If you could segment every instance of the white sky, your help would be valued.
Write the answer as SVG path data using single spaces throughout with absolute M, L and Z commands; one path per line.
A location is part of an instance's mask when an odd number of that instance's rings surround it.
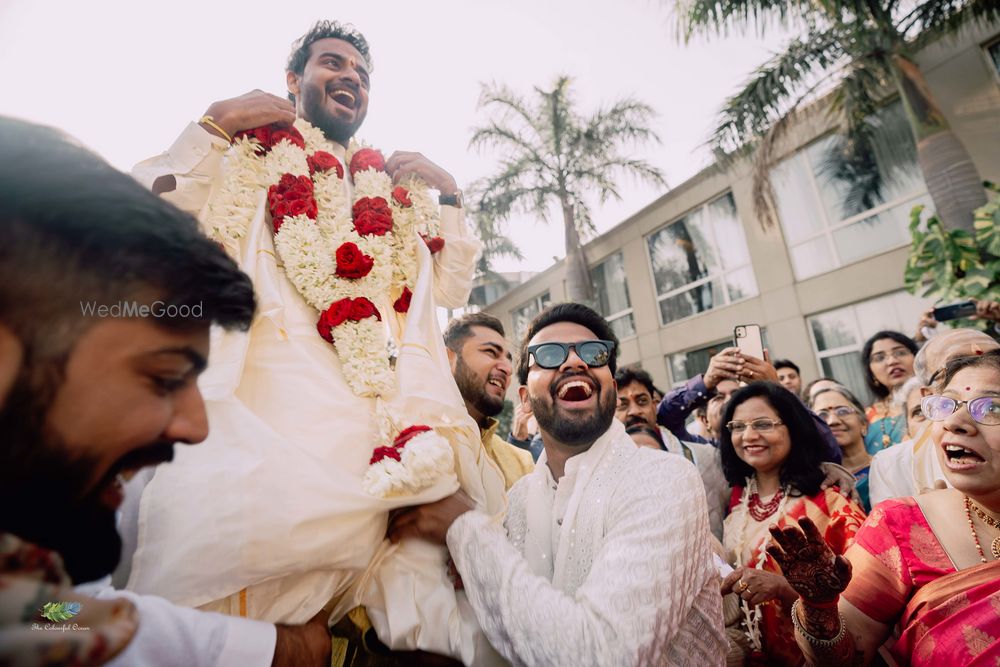
M 494 170 L 492 156 L 472 154 L 467 147 L 472 128 L 488 117 L 476 108 L 480 81 L 499 81 L 527 94 L 532 86 L 548 86 L 559 73 L 574 75 L 577 100 L 584 111 L 631 94 L 658 110 L 656 128 L 665 143 L 639 155 L 663 169 L 670 185 L 677 185 L 710 163 L 704 144 L 719 106 L 781 42 L 781 38 L 730 37 L 679 45 L 668 0 L 561 0 L 365 2 L 168 0 L 159 3 L 105 0 L 0 0 L 0 112 L 63 128 L 122 169 L 165 149 L 189 121 L 198 118 L 211 103 L 257 88 L 284 95 L 284 66 L 291 42 L 320 17 L 352 22 L 370 41 L 375 66 L 368 118 L 358 135 L 389 154 L 393 150 L 418 150 L 450 171 L 462 185 Z M 563 253 L 561 219 L 555 216 L 548 226 L 531 219 L 513 220 L 508 232 L 525 254 L 524 262 L 501 262 L 500 270 L 542 270 Z M 593 217 L 603 232 L 663 194 L 652 188 L 630 184 L 622 188 L 624 201 L 595 208 Z

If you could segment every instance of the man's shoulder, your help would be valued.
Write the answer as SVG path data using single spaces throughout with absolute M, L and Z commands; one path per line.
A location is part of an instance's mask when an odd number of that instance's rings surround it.
M 690 483 L 701 483 L 701 477 L 696 466 L 681 455 L 645 447 L 639 447 L 626 460 L 623 465 L 623 483 L 619 487 L 629 493 L 670 493 L 671 485 Z
M 874 455 L 871 462 L 872 466 L 895 465 L 906 459 L 912 459 L 914 455 L 915 440 L 905 440 L 901 442 L 878 452 Z

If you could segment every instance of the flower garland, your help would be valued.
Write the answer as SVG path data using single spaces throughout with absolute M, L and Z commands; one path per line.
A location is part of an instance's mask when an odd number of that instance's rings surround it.
M 454 465 L 452 450 L 447 440 L 426 425 L 412 425 L 398 434 L 391 445 L 376 448 L 362 482 L 363 488 L 370 494 L 384 498 L 418 492 L 434 484 L 444 474 L 452 472 Z
M 739 560 L 748 546 L 746 542 L 750 519 L 750 501 L 753 496 L 759 497 L 756 476 L 749 478 L 741 496 L 740 505 L 744 510 L 743 522 L 736 547 L 736 561 L 733 567 L 740 567 Z M 740 595 L 740 604 L 744 617 L 743 622 L 745 629 L 745 634 L 755 651 L 761 651 L 762 647 L 760 627 L 761 613 L 758 605 L 751 609 L 748 603 Z M 753 565 L 753 569 L 762 570 L 767 558 L 766 548 L 770 540 L 769 532 L 761 544 L 757 559 Z M 781 487 L 778 492 L 781 496 L 779 504 L 775 513 L 776 521 L 783 517 L 789 495 L 788 490 Z
M 348 384 L 358 396 L 378 396 L 388 393 L 395 384 L 387 350 L 389 339 L 377 303 L 391 304 L 396 313 L 406 314 L 417 276 L 417 236 L 421 237 L 433 253 L 442 248 L 439 213 L 426 185 L 415 179 L 394 188 L 380 151 L 350 143 L 346 157 L 354 185 L 354 200 L 349 202 L 344 185 L 345 168 L 329 150 L 330 144 L 321 131 L 299 118 L 291 128 L 268 126 L 237 133 L 227 159 L 227 171 L 219 189 L 210 200 L 205 221 L 206 232 L 234 254 L 248 231 L 264 191 L 274 230 L 275 248 L 284 265 L 286 275 L 305 300 L 319 312 L 317 333 L 335 346 Z

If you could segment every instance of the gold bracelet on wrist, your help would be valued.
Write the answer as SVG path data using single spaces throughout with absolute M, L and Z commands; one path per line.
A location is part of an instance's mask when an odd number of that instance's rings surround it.
M 839 624 L 839 631 L 834 637 L 827 639 L 821 639 L 814 636 L 806 631 L 799 617 L 798 613 L 801 606 L 801 598 L 797 598 L 792 604 L 791 613 L 794 629 L 802 635 L 810 644 L 819 648 L 829 648 L 840 643 L 846 634 L 846 623 L 843 615 L 838 612 Z
M 204 115 L 199 119 L 199 123 L 208 125 L 221 133 L 226 140 L 230 143 L 232 143 L 233 139 L 222 127 L 215 122 L 213 117 L 209 115 Z

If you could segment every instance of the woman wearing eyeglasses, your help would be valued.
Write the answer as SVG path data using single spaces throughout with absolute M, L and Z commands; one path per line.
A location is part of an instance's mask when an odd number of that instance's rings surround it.
M 751 647 L 751 664 L 786 666 L 802 665 L 804 657 L 796 644 L 789 613 L 797 594 L 782 575 L 782 571 L 765 550 L 770 541 L 768 526 L 793 525 L 798 518 L 809 517 L 814 521 L 834 553 L 843 554 L 866 515 L 859 505 L 843 497 L 836 488 L 821 490 L 824 474 L 820 467 L 822 452 L 818 430 L 809 412 L 798 398 L 776 383 L 756 382 L 738 390 L 731 398 L 723 416 L 724 429 L 719 443 L 723 472 L 734 489 L 732 509 L 724 524 L 724 546 L 736 568 L 723 582 L 722 594 L 734 592 L 742 598 L 747 636 Z
M 870 511 L 868 476 L 872 457 L 865 448 L 864 437 L 869 428 L 861 403 L 849 390 L 842 386 L 836 385 L 819 391 L 810 398 L 810 407 L 816 415 L 828 425 L 842 452 L 842 465 L 854 475 L 856 482 L 855 487 L 861 499 L 865 512 Z
M 859 532 L 845 559 L 833 555 L 806 521 L 800 529 L 787 526 L 773 536 L 780 548 L 773 551 L 790 583 L 801 595 L 793 611 L 799 644 L 814 665 L 870 664 L 878 647 L 893 634 L 898 636 L 890 651 L 898 662 L 916 667 L 995 665 L 1000 661 L 1000 415 L 1000 349 L 981 355 L 955 359 L 947 365 L 938 395 L 923 397 L 922 412 L 932 423 L 932 437 L 945 474 L 954 488 L 929 492 L 913 497 L 888 500 L 877 506 Z
M 892 331 L 880 331 L 866 341 L 861 354 L 865 367 L 865 379 L 868 387 L 877 398 L 866 413 L 870 426 L 864 442 L 867 450 L 871 455 L 903 440 L 906 432 L 906 416 L 892 398 L 892 393 L 914 375 L 914 357 L 918 349 L 916 343 L 906 335 Z

